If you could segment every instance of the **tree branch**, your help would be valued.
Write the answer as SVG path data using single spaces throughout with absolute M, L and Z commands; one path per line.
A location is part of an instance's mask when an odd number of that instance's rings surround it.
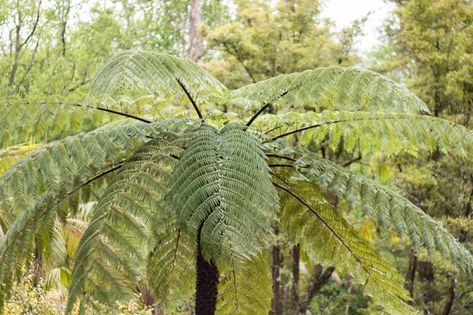
M 306 296 L 302 302 L 300 303 L 296 314 L 305 314 L 309 308 L 312 301 L 315 296 L 328 281 L 330 277 L 335 269 L 333 266 L 327 267 L 324 272 L 322 265 L 318 264 L 313 274 L 310 279 L 308 288 Z

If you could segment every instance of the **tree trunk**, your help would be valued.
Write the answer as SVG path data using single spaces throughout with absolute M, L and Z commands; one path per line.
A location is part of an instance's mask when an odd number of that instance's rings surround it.
M 295 309 L 298 306 L 299 302 L 299 286 L 300 270 L 299 266 L 300 262 L 300 244 L 296 244 L 298 245 L 293 246 L 292 253 L 293 258 L 292 265 L 293 284 L 292 285 L 292 304 Z
M 409 261 L 409 265 L 408 270 L 406 275 L 404 287 L 408 290 L 411 297 L 413 298 L 414 288 L 414 284 L 416 272 L 417 267 L 418 259 L 414 252 L 411 252 L 410 258 Z
M 205 50 L 203 40 L 199 33 L 199 26 L 201 23 L 201 19 L 200 0 L 191 0 L 191 5 L 189 15 L 190 26 L 189 35 L 189 45 L 187 49 L 187 57 L 191 60 L 195 62 L 201 59 L 204 54 L 205 54 Z
M 151 315 L 163 315 L 165 314 L 164 309 L 157 304 L 156 304 L 152 293 L 149 287 L 145 285 L 144 285 L 139 288 L 139 292 L 141 293 L 141 299 L 144 305 L 150 308 L 151 310 Z
M 333 266 L 327 267 L 324 271 L 322 265 L 318 264 L 315 268 L 314 272 L 310 278 L 308 287 L 307 292 L 305 297 L 294 311 L 293 314 L 305 314 L 309 308 L 311 303 L 313 299 L 322 288 L 326 284 L 327 284 L 332 274 L 335 269 Z
M 455 276 L 451 275 L 449 276 L 450 280 L 450 285 L 449 289 L 448 298 L 447 302 L 443 310 L 442 315 L 449 315 L 455 299 L 455 291 L 456 281 Z
M 282 258 L 281 249 L 280 245 L 276 243 L 272 248 L 272 291 L 273 295 L 272 300 L 272 308 L 269 315 L 283 315 L 283 306 L 282 299 L 283 301 L 281 282 L 281 278 Z M 277 226 L 274 229 L 275 235 L 278 235 L 279 233 Z
M 206 261 L 202 254 L 200 238 L 200 230 L 198 234 L 197 247 L 196 272 L 197 276 L 196 287 L 196 294 L 195 315 L 211 315 L 215 314 L 218 294 L 219 272 L 216 266 L 211 262 Z

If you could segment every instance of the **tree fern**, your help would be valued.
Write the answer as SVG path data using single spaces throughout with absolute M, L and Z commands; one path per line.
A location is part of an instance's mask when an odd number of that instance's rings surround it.
M 127 156 L 150 136 L 156 136 L 160 130 L 148 124 L 135 124 L 102 129 L 86 134 L 70 137 L 52 143 L 33 152 L 13 165 L 0 179 L 1 208 L 3 213 L 11 213 L 15 220 L 9 227 L 6 234 L 0 243 L 0 307 L 4 302 L 12 284 L 12 280 L 15 272 L 20 272 L 21 263 L 30 256 L 26 254 L 31 248 L 33 240 L 42 227 L 50 225 L 54 217 L 51 213 L 60 205 L 62 201 L 74 195 L 85 185 L 99 176 L 106 174 L 120 165 Z
M 279 226 L 301 244 L 312 259 L 336 264 L 337 268 L 354 273 L 364 284 L 365 290 L 391 312 L 404 314 L 413 311 L 405 302 L 409 300 L 397 274 L 324 198 L 330 187 L 337 187 L 337 194 L 364 206 L 369 211 L 376 212 L 380 222 L 393 225 L 399 234 L 409 236 L 414 244 L 440 250 L 466 270 L 473 269 L 473 257 L 450 234 L 400 195 L 315 155 L 309 149 L 318 149 L 323 145 L 336 150 L 341 144 L 348 153 L 358 150 L 365 155 L 375 151 L 388 154 L 440 151 L 465 156 L 471 155 L 471 131 L 430 116 L 424 103 L 408 90 L 382 76 L 362 69 L 333 67 L 280 76 L 230 92 L 219 82 L 195 64 L 169 55 L 138 51 L 126 51 L 117 55 L 102 67 L 92 84 L 91 96 L 78 100 L 36 101 L 28 112 L 29 101 L 4 102 L 0 107 L 2 135 L 2 147 L 29 142 L 40 143 L 38 148 L 16 162 L 0 178 L 0 214 L 8 216 L 8 230 L 0 240 L 0 307 L 4 304 L 13 281 L 20 278 L 20 272 L 35 244 L 53 243 L 58 218 L 83 232 L 80 242 L 70 239 L 76 249 L 66 312 L 71 312 L 78 301 L 81 310 L 99 304 L 113 305 L 117 300 L 126 299 L 143 288 L 151 289 L 154 301 L 162 306 L 172 307 L 176 299 L 189 299 L 195 283 L 195 310 L 197 314 L 213 314 L 217 308 L 223 313 L 265 313 L 270 304 L 269 270 L 265 263 L 274 225 Z M 72 219 L 81 203 L 94 202 L 91 223 Z M 186 115 L 195 110 L 196 119 L 174 119 Z M 57 247 L 59 261 L 64 249 Z M 24 122 L 12 119 L 18 113 Z M 280 206 L 276 187 L 283 199 Z M 273 114 L 260 115 L 273 108 Z M 298 133 L 297 139 L 285 138 Z M 307 113 L 293 112 L 303 108 Z
M 271 306 L 271 275 L 268 266 L 270 260 L 265 253 L 259 255 L 247 261 L 238 268 L 232 268 L 222 274 L 222 279 L 219 285 L 219 299 L 217 307 L 219 314 L 267 314 Z
M 134 96 L 153 95 L 163 99 L 171 99 L 177 102 L 181 100 L 188 101 L 185 90 L 189 91 L 198 104 L 202 106 L 207 103 L 221 99 L 228 93 L 226 87 L 201 68 L 189 61 L 180 59 L 169 55 L 146 51 L 134 50 L 120 52 L 110 59 L 98 72 L 91 86 L 91 93 L 98 96 L 107 95 L 115 97 L 124 96 Z

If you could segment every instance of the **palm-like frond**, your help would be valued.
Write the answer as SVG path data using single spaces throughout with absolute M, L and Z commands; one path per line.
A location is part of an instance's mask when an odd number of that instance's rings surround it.
M 373 111 L 417 113 L 424 114 L 429 113 L 428 107 L 413 93 L 384 76 L 370 71 L 359 68 L 327 67 L 314 70 L 308 70 L 300 73 L 286 74 L 243 87 L 231 92 L 231 98 L 237 107 L 245 110 L 254 111 L 260 108 L 263 104 L 270 103 L 277 107 L 281 107 L 288 110 L 292 108 L 303 109 L 310 109 L 319 112 L 327 110 Z
M 204 257 L 224 266 L 228 261 L 248 259 L 261 246 L 261 242 L 271 229 L 271 221 L 275 219 L 275 210 L 277 206 L 277 195 L 271 183 L 268 166 L 260 146 L 255 138 L 243 130 L 243 126 L 229 124 L 219 131 L 213 127 L 204 125 L 197 129 L 187 148 L 177 164 L 173 176 L 171 190 L 169 195 L 170 203 L 178 215 L 180 226 L 196 238 L 200 237 Z
M 225 86 L 193 62 L 181 59 L 170 55 L 140 50 L 128 50 L 117 54 L 108 61 L 98 72 L 91 85 L 91 92 L 95 95 L 110 95 L 115 97 L 124 95 L 133 96 L 153 95 L 163 99 L 172 100 L 179 103 L 183 100 L 189 102 L 184 89 L 190 92 L 193 99 L 200 105 L 220 100 L 225 97 L 228 92 Z
M 269 265 L 269 258 L 264 254 L 260 254 L 237 268 L 232 268 L 223 274 L 219 286 L 219 298 L 217 306 L 217 310 L 219 314 L 256 314 L 254 315 L 267 314 L 271 306 L 271 287 L 272 283 Z
M 94 217 L 82 237 L 76 255 L 71 284 L 67 309 L 70 314 L 76 301 L 84 290 L 95 299 L 102 303 L 113 305 L 114 301 L 125 298 L 133 286 L 144 278 L 146 265 L 145 260 L 152 245 L 149 241 L 153 239 L 152 227 L 155 220 L 170 216 L 163 203 L 163 197 L 167 190 L 166 185 L 167 179 L 171 173 L 176 157 L 180 154 L 181 148 L 174 143 L 176 136 L 167 134 L 158 139 L 145 144 L 131 157 L 127 160 L 114 178 L 112 183 L 100 199 L 94 212 Z M 112 284 L 105 287 L 104 283 Z
M 112 112 L 125 113 L 147 117 L 160 117 L 156 113 L 145 109 L 150 107 L 143 106 L 143 100 L 134 102 L 123 102 L 110 101 L 106 103 L 100 103 L 92 98 L 87 99 L 75 97 L 46 97 L 17 100 L 0 101 L 0 128 L 1 132 L 0 147 L 4 147 L 31 141 L 45 143 L 79 133 L 93 130 L 121 117 L 126 117 Z M 150 100 L 149 105 L 155 104 Z
M 287 187 L 283 184 L 279 186 L 287 195 L 288 200 L 286 201 L 281 214 L 283 226 L 292 234 L 295 241 L 312 254 L 320 262 L 336 266 L 337 269 L 350 272 L 355 278 L 364 283 L 364 292 L 373 296 L 374 302 L 381 305 L 389 312 L 393 314 L 412 314 L 414 310 L 405 303 L 411 299 L 403 286 L 403 278 L 397 274 L 396 270 L 377 253 L 366 240 L 362 239 L 356 232 L 343 218 L 338 211 L 325 201 L 322 195 L 318 193 L 317 188 L 306 181 L 292 181 Z
M 0 242 L 0 307 L 5 302 L 15 274 L 21 272 L 21 267 L 29 255 L 35 238 L 43 227 L 50 226 L 55 218 L 55 210 L 60 207 L 62 202 L 77 195 L 91 181 L 115 169 L 140 145 L 146 141 L 148 136 L 157 136 L 160 131 L 157 125 L 141 123 L 133 123 L 124 125 L 111 126 L 88 133 L 66 138 L 52 143 L 33 152 L 17 162 L 0 179 L 0 208 L 3 213 L 9 213 L 15 218 L 4 237 Z
M 190 238 L 189 235 L 180 228 L 175 214 L 171 214 L 166 218 L 156 221 L 155 226 L 153 230 L 155 235 L 154 246 L 149 255 L 147 265 L 147 280 L 159 305 L 166 306 L 171 302 L 189 299 L 192 295 L 195 284 L 195 240 Z
M 416 154 L 420 152 L 426 152 L 431 153 L 438 150 L 444 153 L 455 154 L 463 157 L 470 156 L 473 152 L 473 133 L 464 127 L 453 123 L 447 120 L 431 116 L 402 113 L 369 112 L 325 111 L 321 113 L 310 112 L 304 113 L 291 112 L 277 115 L 267 114 L 262 116 L 259 121 L 255 122 L 254 127 L 264 131 L 269 130 L 269 135 L 275 140 L 295 134 L 298 134 L 298 143 L 302 145 L 308 145 L 309 143 L 322 144 L 335 151 L 341 146 L 348 152 L 358 151 L 364 155 L 376 152 L 382 152 L 387 156 L 400 153 L 406 153 Z
M 355 207 L 361 208 L 368 214 L 375 214 L 382 226 L 393 226 L 397 234 L 410 238 L 415 248 L 423 246 L 431 250 L 438 250 L 446 256 L 451 258 L 458 268 L 471 272 L 473 268 L 473 255 L 436 221 L 403 196 L 380 184 L 359 174 L 354 173 L 334 163 L 315 154 L 308 153 L 295 162 L 296 168 L 311 181 L 332 194 L 347 200 Z

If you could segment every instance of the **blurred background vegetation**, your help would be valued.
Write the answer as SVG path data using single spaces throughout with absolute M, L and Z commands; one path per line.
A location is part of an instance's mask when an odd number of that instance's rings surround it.
M 396 7 L 383 24 L 382 41 L 366 55 L 361 55 L 355 44 L 362 45 L 366 19 L 359 19 L 344 29 L 335 29 L 334 23 L 321 15 L 322 2 L 315 0 L 163 0 L 0 0 L 0 98 L 26 98 L 49 95 L 82 95 L 87 92 L 90 81 L 102 63 L 119 50 L 137 48 L 163 52 L 186 57 L 202 65 L 231 89 L 281 74 L 330 65 L 360 66 L 382 73 L 409 87 L 427 103 L 435 116 L 447 118 L 467 127 L 471 127 L 473 110 L 473 6 L 469 0 L 399 0 L 385 1 Z M 388 159 L 375 155 L 352 160 L 347 167 L 376 178 L 387 185 L 409 193 L 405 196 L 427 213 L 439 220 L 463 243 L 471 250 L 473 246 L 473 167 L 464 161 L 434 153 L 429 157 L 398 156 Z M 366 239 L 373 243 L 405 276 L 405 285 L 413 297 L 415 307 L 425 314 L 470 314 L 473 306 L 473 280 L 456 274 L 455 270 L 436 257 L 427 257 L 426 253 L 409 252 L 409 246 L 390 231 L 377 230 L 373 222 L 341 204 L 340 206 Z M 62 312 L 70 278 L 71 262 L 82 231 L 89 216 L 85 206 L 75 219 L 57 227 L 58 242 L 35 254 L 35 267 L 25 269 L 24 282 L 16 284 L 14 294 L 6 308 L 6 314 L 54 314 Z M 336 270 L 325 279 L 320 277 L 320 286 L 309 301 L 308 314 L 378 314 L 360 288 L 352 283 L 350 274 L 338 274 Z M 284 243 L 285 258 L 283 278 L 286 295 L 290 295 L 292 280 L 291 264 L 293 244 Z M 0 155 L 0 174 L 10 164 L 8 155 L 17 156 L 29 151 L 35 145 L 31 143 Z M 141 296 L 134 303 L 120 306 L 123 314 L 149 313 Z M 305 268 L 301 266 L 301 299 L 309 297 L 311 279 Z M 189 313 L 185 301 L 176 306 L 176 312 Z M 0 238 L 7 227 L 0 212 Z M 338 159 L 344 152 L 335 152 L 331 158 Z M 70 258 L 58 260 L 58 256 Z

